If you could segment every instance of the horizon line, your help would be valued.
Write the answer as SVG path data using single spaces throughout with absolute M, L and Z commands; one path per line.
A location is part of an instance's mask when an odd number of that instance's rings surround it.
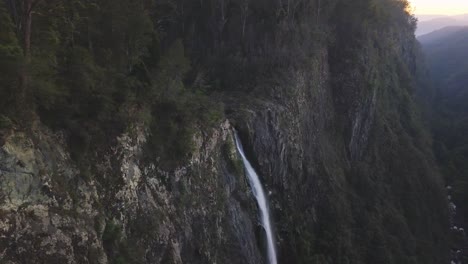
M 455 16 L 464 15 L 468 15 L 468 12 L 464 12 L 466 13 L 459 13 L 449 14 L 445 14 L 429 13 L 414 13 L 414 15 L 419 15 L 436 16 Z

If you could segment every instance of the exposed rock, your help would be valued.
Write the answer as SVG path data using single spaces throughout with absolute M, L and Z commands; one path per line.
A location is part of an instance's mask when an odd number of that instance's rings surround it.
M 170 171 L 164 171 L 157 166 L 157 158 L 148 163 L 143 161 L 143 148 L 146 141 L 146 134 L 143 127 L 117 137 L 117 145 L 109 150 L 107 155 L 96 161 L 96 174 L 88 181 L 81 180 L 79 171 L 71 160 L 62 137 L 55 135 L 45 127 L 39 126 L 29 135 L 17 130 L 9 136 L 0 151 L 2 201 L 0 205 L 0 248 L 5 249 L 1 252 L 0 261 L 8 263 L 41 263 L 50 261 L 64 263 L 107 263 L 116 257 L 131 258 L 148 263 L 255 263 L 263 263 L 255 232 L 255 206 L 243 174 L 234 171 L 231 165 L 237 158 L 233 143 L 230 124 L 226 121 L 207 134 L 197 133 L 194 139 L 195 150 L 188 164 Z M 228 260 L 233 254 L 237 256 L 235 260 Z M 122 249 L 130 256 L 122 256 Z
M 29 136 L 25 133 L 17 131 L 7 137 L 5 143 L 0 150 L 0 162 L 1 192 L 2 200 L 0 206 L 0 224 L 1 230 L 0 247 L 4 249 L 0 257 L 3 262 L 12 263 L 42 263 L 46 262 L 75 263 L 88 262 L 88 251 L 102 252 L 96 255 L 96 263 L 107 263 L 99 237 L 92 224 L 93 218 L 98 212 L 91 205 L 95 198 L 96 190 L 83 182 L 79 181 L 76 187 L 69 185 L 71 181 L 76 180 L 78 172 L 64 147 L 66 146 L 60 136 L 56 135 L 38 124 Z M 81 191 L 77 194 L 69 188 L 76 188 Z M 72 194 L 79 195 L 75 198 L 71 198 Z

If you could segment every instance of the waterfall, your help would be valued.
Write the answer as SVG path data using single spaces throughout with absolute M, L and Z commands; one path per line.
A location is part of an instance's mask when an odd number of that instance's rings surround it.
M 267 249 L 269 264 L 277 264 L 276 250 L 275 245 L 274 237 L 271 224 L 268 206 L 267 199 L 259 178 L 257 174 L 246 157 L 242 146 L 239 138 L 236 131 L 235 133 L 235 138 L 236 146 L 240 154 L 248 176 L 250 185 L 252 189 L 253 193 L 256 198 L 258 205 L 260 209 L 261 217 L 261 222 L 266 234 L 267 242 Z

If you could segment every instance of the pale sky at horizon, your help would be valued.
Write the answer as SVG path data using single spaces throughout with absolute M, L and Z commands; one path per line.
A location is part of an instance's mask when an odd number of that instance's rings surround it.
M 420 15 L 426 14 L 437 15 L 447 15 L 468 14 L 468 0 L 409 0 L 412 5 L 415 14 Z

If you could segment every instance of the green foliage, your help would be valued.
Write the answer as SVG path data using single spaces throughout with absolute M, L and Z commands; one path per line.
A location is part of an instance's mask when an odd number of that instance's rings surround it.
M 11 58 L 13 59 L 20 56 L 22 52 L 18 42 L 17 37 L 14 30 L 14 26 L 8 13 L 5 7 L 5 3 L 3 0 L 0 4 L 0 23 L 2 26 L 0 29 L 0 54 L 5 57 L 1 58 Z
M 0 115 L 0 129 L 8 129 L 12 127 L 13 125 L 13 123 L 10 118 L 7 117 L 3 115 Z
M 244 166 L 242 161 L 238 155 L 234 140 L 229 139 L 223 146 L 222 149 L 223 161 L 224 159 L 227 163 L 227 169 L 235 175 L 244 175 Z M 234 153 L 236 155 L 231 155 Z
M 122 233 L 121 228 L 118 224 L 113 221 L 111 221 L 106 224 L 102 238 L 104 243 L 104 246 L 108 247 L 112 247 L 116 245 L 122 238 Z
M 12 115 L 11 111 L 12 111 L 14 105 L 17 86 L 18 74 L 21 66 L 22 52 L 14 30 L 14 26 L 6 9 L 4 1 L 0 2 L 0 82 L 0 106 L 0 114 L 8 114 Z
M 149 142 L 149 151 L 155 155 L 159 156 L 162 163 L 171 167 L 178 165 L 186 161 L 193 149 L 193 135 L 195 128 L 210 128 L 221 122 L 223 116 L 221 107 L 210 101 L 207 96 L 194 94 L 188 91 L 181 91 L 179 95 L 172 100 L 167 99 L 153 106 L 151 129 L 151 136 Z
M 185 162 L 188 157 L 193 150 L 193 133 L 195 128 L 208 128 L 213 126 L 220 122 L 223 116 L 221 107 L 217 104 L 213 102 L 200 90 L 192 90 L 186 87 L 184 81 L 191 69 L 190 60 L 186 57 L 184 47 L 180 39 L 174 42 L 166 53 L 164 53 L 159 62 L 152 81 L 151 95 L 152 105 L 152 113 L 151 136 L 149 142 L 149 148 L 150 152 L 160 157 L 162 164 L 172 167 Z
M 103 246 L 111 262 L 120 264 L 141 263 L 141 259 L 143 256 L 137 254 L 136 245 L 130 245 L 126 239 L 119 224 L 113 220 L 107 222 L 102 236 Z
M 169 35 L 159 22 L 167 18 L 165 14 L 155 12 L 156 4 L 141 1 L 107 0 L 74 0 L 66 2 L 40 1 L 34 7 L 31 40 L 31 57 L 23 74 L 27 76 L 27 97 L 34 97 L 34 106 L 43 122 L 56 129 L 67 131 L 72 156 L 79 164 L 83 177 L 90 179 L 93 175 L 93 170 L 89 164 L 96 152 L 125 130 L 140 122 L 150 126 L 152 132 L 149 148 L 154 155 L 173 161 L 182 160 L 190 155 L 194 128 L 215 126 L 223 117 L 223 109 L 218 103 L 211 100 L 204 81 L 189 76 L 201 76 L 192 66 L 186 51 L 183 35 L 178 32 Z M 21 51 L 14 26 L 2 2 L 0 13 L 1 26 L 0 33 L 0 66 L 2 70 L 0 100 L 14 101 L 15 95 L 12 90 L 17 84 Z
M 153 121 L 151 127 L 150 150 L 153 153 L 161 156 L 163 163 L 170 163 L 170 165 L 175 165 L 181 162 L 184 162 L 192 150 L 192 136 L 193 122 L 191 124 L 190 113 L 186 111 L 175 102 L 159 105 L 154 109 L 153 116 Z
M 175 42 L 161 58 L 158 64 L 156 76 L 153 82 L 155 93 L 153 98 L 161 98 L 173 100 L 176 100 L 178 96 L 184 93 L 184 79 L 191 68 L 190 61 L 185 55 L 185 51 L 181 40 L 179 39 L 175 41 Z

